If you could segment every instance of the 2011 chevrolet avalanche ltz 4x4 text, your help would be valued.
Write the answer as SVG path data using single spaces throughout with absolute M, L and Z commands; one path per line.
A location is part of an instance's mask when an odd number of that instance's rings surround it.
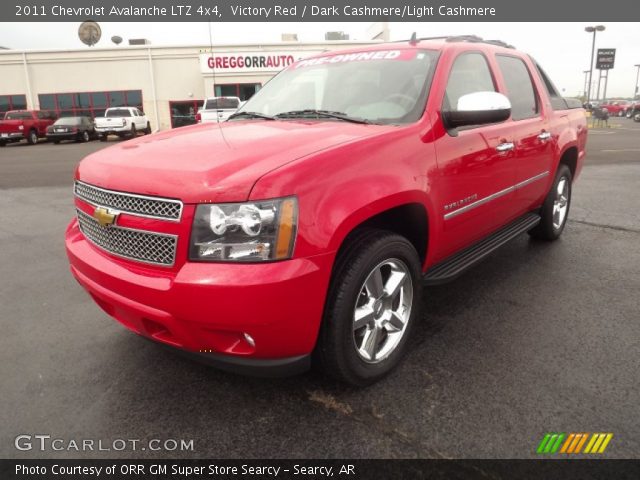
M 295 62 L 274 78 L 225 123 L 198 125 L 135 139 L 89 155 L 77 168 L 75 184 L 76 217 L 66 231 L 66 245 L 73 275 L 107 313 L 136 333 L 230 370 L 268 374 L 296 373 L 316 362 L 329 374 L 352 384 L 364 385 L 379 379 L 400 362 L 417 319 L 422 285 L 448 281 L 513 237 L 525 232 L 538 239 L 555 240 L 563 233 L 569 211 L 572 185 L 582 168 L 587 134 L 585 112 L 565 101 L 534 60 L 503 43 L 471 37 L 451 37 L 374 45 L 363 49 L 327 53 Z

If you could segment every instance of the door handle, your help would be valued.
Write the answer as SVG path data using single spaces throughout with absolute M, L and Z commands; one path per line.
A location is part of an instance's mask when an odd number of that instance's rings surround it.
M 513 150 L 515 148 L 515 144 L 512 142 L 506 142 L 499 144 L 495 149 L 499 152 L 505 152 Z
M 546 131 L 542 131 L 538 136 L 538 139 L 542 141 L 545 141 L 551 138 L 551 133 Z

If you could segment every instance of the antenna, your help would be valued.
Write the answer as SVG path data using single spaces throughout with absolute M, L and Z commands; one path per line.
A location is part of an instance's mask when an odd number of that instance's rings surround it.
M 412 45 L 417 45 L 418 41 L 417 40 L 417 34 L 418 33 L 414 32 L 413 33 L 410 40 L 409 39 L 409 44 Z
M 212 22 L 209 22 L 208 26 L 209 28 L 210 52 L 211 57 L 213 58 L 213 41 Z M 224 142 L 229 146 L 224 135 L 224 129 L 221 127 L 218 112 L 216 112 L 216 122 L 218 126 L 219 131 L 222 137 Z M 213 92 L 215 97 L 216 80 L 215 77 L 215 60 L 212 63 L 212 76 L 214 92 Z M 216 107 L 218 101 L 216 99 Z

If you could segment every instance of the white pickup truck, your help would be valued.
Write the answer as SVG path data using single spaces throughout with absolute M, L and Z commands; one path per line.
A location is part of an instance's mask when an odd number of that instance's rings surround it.
M 241 101 L 239 97 L 226 96 L 224 97 L 213 97 L 207 98 L 204 102 L 203 108 L 199 111 L 196 117 L 198 123 L 217 122 L 225 122 L 231 114 L 235 113 L 244 102 Z
M 100 141 L 106 141 L 109 134 L 117 135 L 121 138 L 128 136 L 135 138 L 140 131 L 146 134 L 151 134 L 151 126 L 146 116 L 138 108 L 132 107 L 113 107 L 106 109 L 104 117 L 95 117 L 95 131 L 100 137 Z

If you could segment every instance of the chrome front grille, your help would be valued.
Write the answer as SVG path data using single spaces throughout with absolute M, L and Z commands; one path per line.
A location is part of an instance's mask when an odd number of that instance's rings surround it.
M 141 195 L 108 190 L 97 187 L 79 181 L 75 181 L 74 192 L 77 197 L 95 206 L 107 207 L 115 211 L 151 218 L 166 220 L 179 221 L 181 217 L 183 204 L 179 200 L 145 196 Z
M 77 209 L 77 216 L 80 229 L 88 240 L 109 253 L 122 257 L 146 263 L 168 266 L 172 266 L 175 261 L 177 242 L 177 236 L 132 229 L 115 226 L 102 226 L 91 216 Z

